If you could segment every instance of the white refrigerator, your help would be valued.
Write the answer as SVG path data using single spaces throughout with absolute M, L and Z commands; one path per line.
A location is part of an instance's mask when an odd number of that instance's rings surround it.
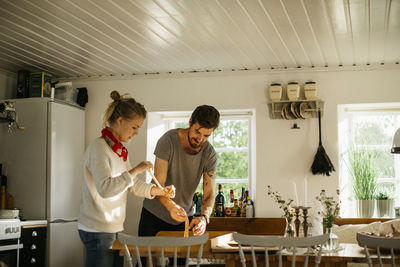
M 77 220 L 81 199 L 81 188 L 83 177 L 83 166 L 85 115 L 84 109 L 74 105 L 59 101 L 43 98 L 27 98 L 22 99 L 7 100 L 13 103 L 17 116 L 19 125 L 23 126 L 26 130 L 19 130 L 12 127 L 11 133 L 8 128 L 8 123 L 0 123 L 0 160 L 4 165 L 8 178 L 8 191 L 14 198 L 14 207 L 20 208 L 24 220 L 48 220 L 47 241 L 47 267 L 77 267 L 84 266 L 84 250 L 77 231 Z

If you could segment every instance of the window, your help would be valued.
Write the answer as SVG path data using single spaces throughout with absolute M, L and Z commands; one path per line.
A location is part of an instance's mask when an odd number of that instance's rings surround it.
M 235 197 L 239 198 L 241 193 L 242 186 L 251 193 L 249 194 L 254 198 L 253 190 L 251 186 L 255 185 L 255 179 L 251 179 L 254 174 L 254 157 L 255 151 L 253 150 L 255 138 L 251 135 L 256 132 L 253 130 L 254 126 L 254 111 L 220 111 L 221 115 L 219 127 L 213 133 L 208 140 L 212 144 L 216 151 L 218 159 L 218 164 L 216 176 L 216 184 L 215 191 L 218 192 L 218 185 L 222 183 L 226 201 L 228 201 L 230 189 L 234 189 Z M 160 113 L 161 119 L 165 124 L 165 129 L 162 133 L 170 129 L 177 128 L 187 128 L 189 119 L 191 113 L 182 112 L 180 113 Z M 202 183 L 200 183 L 197 191 L 202 193 Z M 152 118 L 149 115 L 149 120 Z
M 376 155 L 374 161 L 378 176 L 377 181 L 378 185 L 376 193 L 385 192 L 394 197 L 395 197 L 395 206 L 400 205 L 400 156 L 390 153 L 393 135 L 398 127 L 400 127 L 400 105 L 388 104 L 373 104 L 369 105 L 341 105 L 339 109 L 339 137 L 340 159 L 340 179 L 341 199 L 343 206 L 348 208 L 342 209 L 342 216 L 351 218 L 355 211 L 351 209 L 351 199 L 354 199 L 354 194 L 352 189 L 351 178 L 348 167 L 347 154 L 348 149 L 352 144 L 355 148 L 362 147 L 367 149 Z

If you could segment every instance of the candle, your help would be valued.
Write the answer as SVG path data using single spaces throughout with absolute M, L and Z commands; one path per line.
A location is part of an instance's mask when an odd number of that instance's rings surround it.
M 307 179 L 308 178 L 304 177 L 304 207 L 307 207 L 308 191 Z
M 295 204 L 295 206 L 298 206 L 298 197 L 296 184 L 293 180 L 292 182 L 293 186 L 293 192 Z

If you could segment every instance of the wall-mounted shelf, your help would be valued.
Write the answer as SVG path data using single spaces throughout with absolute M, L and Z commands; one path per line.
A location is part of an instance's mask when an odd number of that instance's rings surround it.
M 319 99 L 314 99 L 312 100 L 294 100 L 296 101 L 286 100 L 268 102 L 268 106 L 269 114 L 271 119 L 279 119 L 294 120 L 312 118 L 318 118 L 318 110 L 321 110 L 321 117 L 323 113 L 324 102 Z

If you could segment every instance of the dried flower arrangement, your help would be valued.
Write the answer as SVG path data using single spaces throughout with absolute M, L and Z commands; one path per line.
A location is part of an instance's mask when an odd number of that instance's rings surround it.
M 335 200 L 331 197 L 327 196 L 325 190 L 321 190 L 321 191 L 320 195 L 315 198 L 321 203 L 321 204 L 323 208 L 323 212 L 322 214 L 324 218 L 323 223 L 324 227 L 328 228 L 332 228 L 335 219 L 340 217 L 339 216 L 340 206 L 339 208 L 340 201 Z M 338 196 L 339 194 L 339 190 L 337 190 L 336 192 Z

